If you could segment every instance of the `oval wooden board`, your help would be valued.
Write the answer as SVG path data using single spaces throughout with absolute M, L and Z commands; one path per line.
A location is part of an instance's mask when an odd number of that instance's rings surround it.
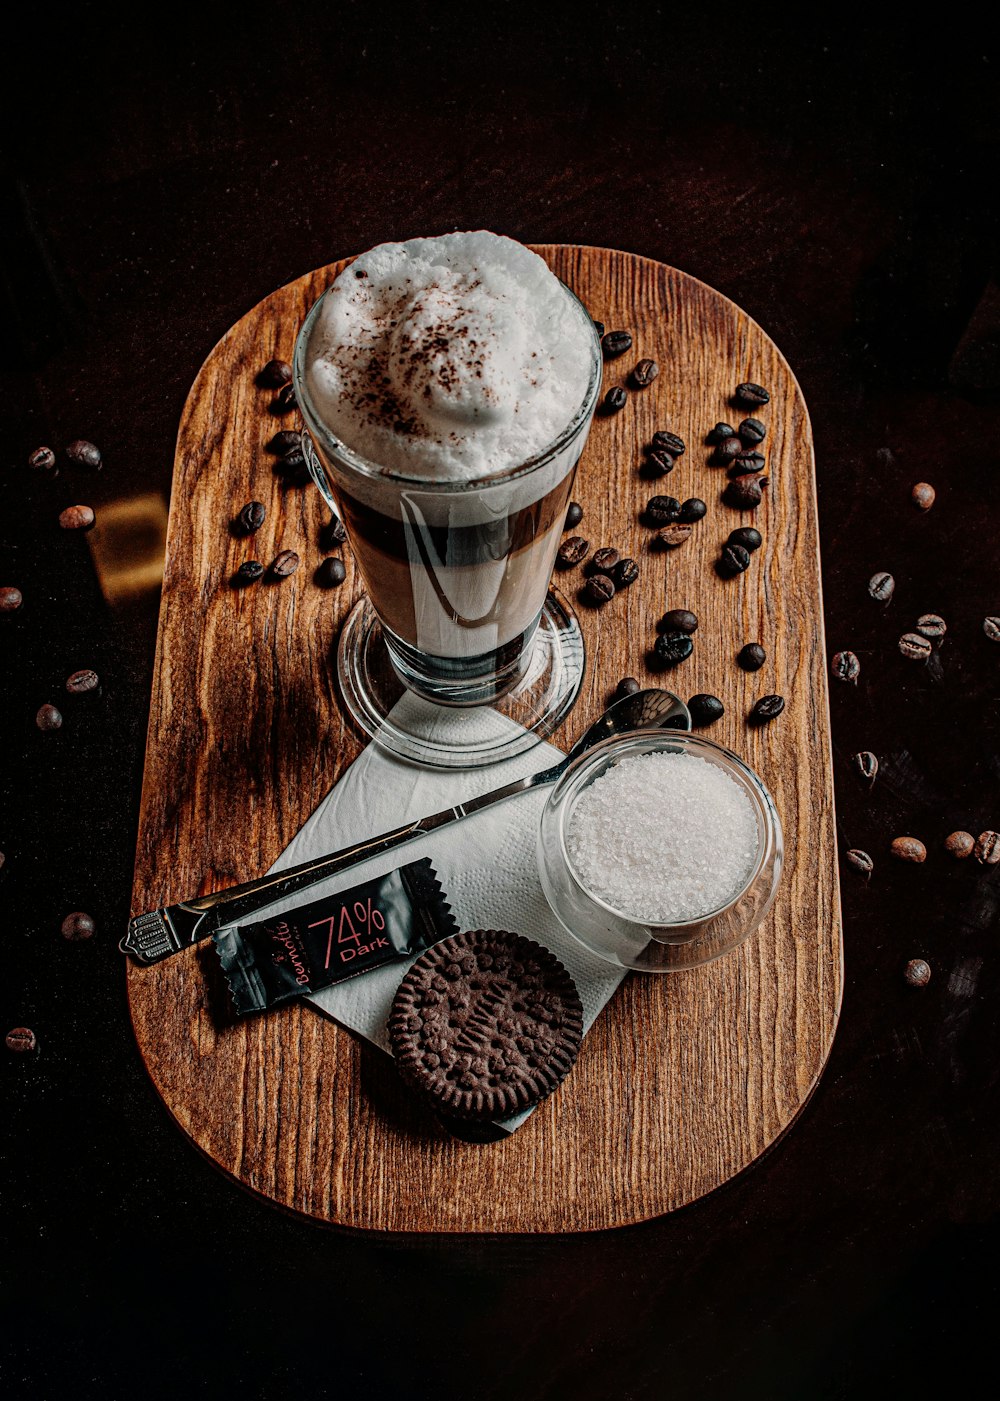
M 606 385 L 622 382 L 638 353 L 658 360 L 660 377 L 615 417 L 596 419 L 574 493 L 586 509 L 582 530 L 594 546 L 612 543 L 641 562 L 641 580 L 599 613 L 581 610 L 589 661 L 583 692 L 557 740 L 567 748 L 598 713 L 621 675 L 650 680 L 643 658 L 664 607 L 691 607 L 701 619 L 694 656 L 668 679 L 681 693 L 716 692 L 728 709 L 711 735 L 743 755 L 770 786 L 785 827 L 788 860 L 771 917 L 739 951 L 707 967 L 675 976 L 628 978 L 589 1034 L 572 1077 L 508 1141 L 468 1146 L 446 1135 L 398 1082 L 390 1059 L 303 1004 L 236 1024 L 218 1020 L 219 989 L 212 948 L 192 949 L 151 969 L 128 968 L 128 993 L 137 1041 L 154 1084 L 178 1124 L 220 1168 L 264 1198 L 329 1224 L 396 1232 L 570 1232 L 621 1226 L 671 1211 L 707 1193 L 752 1163 L 791 1123 L 813 1090 L 830 1051 L 842 997 L 842 951 L 811 427 L 801 393 L 783 357 L 759 327 L 725 297 L 677 270 L 630 254 L 586 247 L 544 246 L 537 250 L 607 326 L 631 329 L 636 351 L 605 367 Z M 263 446 L 278 426 L 253 375 L 272 355 L 290 359 L 297 326 L 343 263 L 335 263 L 276 291 L 247 314 L 212 350 L 186 402 L 177 445 L 133 893 L 133 913 L 251 878 L 269 866 L 362 747 L 338 705 L 330 659 L 340 624 L 361 592 L 348 555 L 347 584 L 329 593 L 312 583 L 324 513 L 316 489 L 282 490 Z M 730 528 L 749 521 L 719 503 L 725 473 L 709 467 L 704 432 L 718 420 L 738 420 L 727 399 L 744 379 L 767 384 L 769 495 L 757 515 L 766 541 L 744 576 L 722 584 L 711 567 Z M 652 554 L 637 512 L 656 488 L 637 476 L 640 448 L 660 426 L 680 432 L 689 449 L 661 491 L 705 498 L 711 509 L 688 543 L 668 556 Z M 299 551 L 303 567 L 283 583 L 233 592 L 228 579 L 245 557 L 269 561 L 283 547 Z M 267 504 L 267 522 L 251 543 L 230 534 L 228 521 L 252 497 Z M 752 732 L 744 719 L 755 698 L 770 691 L 785 694 L 788 706 L 778 722 Z M 732 660 L 742 642 L 760 639 L 769 649 L 766 669 L 749 677 Z

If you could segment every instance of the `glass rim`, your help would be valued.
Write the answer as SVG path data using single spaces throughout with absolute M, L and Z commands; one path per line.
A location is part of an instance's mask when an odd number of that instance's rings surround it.
M 551 443 L 527 460 L 489 475 L 460 480 L 419 477 L 392 471 L 364 457 L 335 435 L 323 421 L 308 393 L 305 378 L 306 346 L 319 311 L 331 289 L 332 283 L 314 302 L 297 334 L 293 355 L 293 382 L 296 398 L 310 434 L 321 441 L 325 449 L 355 471 L 372 480 L 397 483 L 432 493 L 438 492 L 455 494 L 518 480 L 546 465 L 566 447 L 593 415 L 602 383 L 603 361 L 600 338 L 592 318 L 580 298 L 557 276 L 560 285 L 577 306 L 592 330 L 592 359 L 590 376 L 583 400 L 567 425 Z
M 780 821 L 772 797 L 764 782 L 745 761 L 721 744 L 690 732 L 664 732 L 634 731 L 623 735 L 613 736 L 581 754 L 559 779 L 546 804 L 555 808 L 558 802 L 557 823 L 560 855 L 571 880 L 586 899 L 615 918 L 637 928 L 677 931 L 690 929 L 716 918 L 730 909 L 743 897 L 760 875 L 772 846 L 779 845 Z M 659 921 L 644 919 L 624 911 L 604 900 L 584 884 L 567 850 L 565 826 L 572 799 L 578 795 L 569 791 L 588 769 L 588 761 L 599 759 L 615 746 L 627 750 L 643 743 L 652 750 L 671 744 L 702 746 L 720 755 L 727 763 L 719 767 L 733 767 L 742 780 L 744 789 L 752 798 L 762 825 L 756 861 L 748 877 L 735 894 L 725 902 L 689 920 Z

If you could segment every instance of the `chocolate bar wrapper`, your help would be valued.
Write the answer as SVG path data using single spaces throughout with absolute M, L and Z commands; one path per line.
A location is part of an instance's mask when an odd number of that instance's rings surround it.
M 254 1013 L 367 972 L 386 963 L 416 954 L 454 933 L 458 927 L 429 858 L 420 859 L 351 888 L 245 926 L 218 931 L 212 935 L 238 1016 Z

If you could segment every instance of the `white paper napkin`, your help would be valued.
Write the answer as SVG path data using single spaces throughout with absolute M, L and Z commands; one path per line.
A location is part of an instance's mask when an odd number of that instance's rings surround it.
M 498 928 L 520 933 L 548 947 L 566 967 L 576 983 L 583 1005 L 586 1032 L 627 972 L 597 959 L 562 930 L 546 901 L 537 872 L 535 846 L 539 817 L 550 789 L 543 786 L 408 843 L 301 892 L 297 904 L 306 904 L 425 856 L 431 859 L 461 929 Z M 562 757 L 562 752 L 546 742 L 515 758 L 478 770 L 429 770 L 400 759 L 374 743 L 369 745 L 327 796 L 271 868 L 277 871 L 400 826 L 405 821 L 442 810 L 549 766 Z M 303 999 L 388 1052 L 387 1021 L 394 994 L 412 960 L 392 963 Z M 453 714 L 427 706 L 439 735 L 453 727 L 500 739 L 519 726 L 490 709 Z M 528 1116 L 522 1113 L 499 1126 L 511 1132 Z M 289 906 L 285 901 L 254 915 L 255 921 Z

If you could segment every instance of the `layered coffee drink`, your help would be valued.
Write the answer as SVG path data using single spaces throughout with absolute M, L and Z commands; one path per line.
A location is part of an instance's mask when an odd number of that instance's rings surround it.
M 313 468 L 343 520 L 396 669 L 408 687 L 439 702 L 470 705 L 490 701 L 515 684 L 524 670 L 547 590 L 577 465 L 599 392 L 601 361 L 596 329 L 584 308 L 538 256 L 510 239 L 479 231 L 382 245 L 359 257 L 336 280 L 310 314 L 296 350 L 296 390 L 314 451 Z

